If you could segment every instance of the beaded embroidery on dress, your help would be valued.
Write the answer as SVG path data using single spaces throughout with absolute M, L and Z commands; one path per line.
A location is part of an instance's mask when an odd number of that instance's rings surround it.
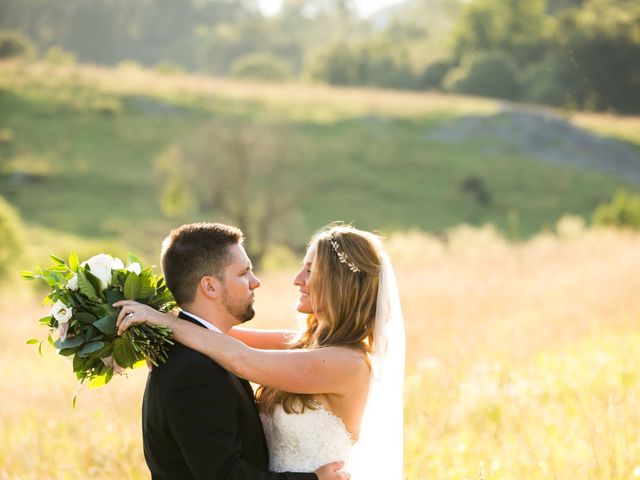
M 353 443 L 351 436 L 341 419 L 320 405 L 315 409 L 306 408 L 303 413 L 286 413 L 281 405 L 276 405 L 272 413 L 260 413 L 261 418 L 269 450 L 270 463 L 269 470 L 275 472 L 314 472 L 318 467 L 335 461 L 347 459 Z

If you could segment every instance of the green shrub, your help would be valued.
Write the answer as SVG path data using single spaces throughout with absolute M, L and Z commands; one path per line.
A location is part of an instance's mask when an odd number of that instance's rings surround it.
M 640 231 L 640 193 L 632 194 L 625 190 L 618 190 L 614 195 L 612 200 L 608 203 L 600 205 L 595 211 L 593 215 L 592 221 L 594 225 L 600 225 L 632 228 Z
M 11 269 L 17 256 L 22 252 L 22 225 L 19 216 L 13 207 L 0 196 L 0 278 L 5 278 Z
M 290 65 L 285 60 L 268 53 L 253 53 L 238 58 L 232 65 L 230 71 L 231 75 L 235 78 L 242 79 L 249 79 L 265 81 L 283 81 L 289 79 L 292 74 Z
M 558 54 L 550 54 L 541 61 L 531 66 L 523 76 L 524 99 L 534 103 L 540 103 L 557 106 L 562 106 L 570 102 L 579 102 L 584 96 L 584 82 L 580 77 L 579 72 L 566 56 Z
M 383 37 L 376 37 L 357 44 L 353 44 L 343 41 L 332 43 L 315 53 L 307 64 L 306 73 L 312 79 L 335 85 L 364 85 L 389 88 L 416 88 L 419 83 L 411 68 L 408 52 L 402 47 Z
M 167 75 L 180 74 L 184 72 L 184 68 L 179 65 L 166 61 L 162 61 L 155 66 L 155 70 L 160 73 Z
M 422 88 L 427 90 L 434 89 L 442 89 L 444 79 L 453 66 L 451 61 L 445 60 L 438 60 L 427 65 L 424 69 L 420 83 Z
M 513 100 L 519 97 L 521 89 L 518 78 L 516 65 L 508 55 L 496 52 L 488 52 L 465 58 L 460 67 L 453 70 L 446 75 L 444 85 L 446 89 L 458 93 L 468 94 Z
M 71 52 L 65 50 L 59 46 L 53 46 L 47 50 L 44 58 L 46 62 L 55 65 L 72 65 L 76 64 L 77 60 L 76 56 Z
M 310 54 L 307 58 L 305 69 L 306 76 L 314 80 L 328 83 L 332 85 L 353 85 L 359 82 L 357 66 L 357 54 L 352 46 L 346 42 L 341 41 L 339 42 L 334 42 Z
M 116 68 L 121 71 L 135 72 L 144 70 L 144 66 L 138 62 L 134 60 L 130 59 L 125 59 L 117 63 Z
M 0 59 L 16 58 L 23 57 L 28 58 L 33 56 L 35 52 L 35 48 L 32 42 L 26 37 L 18 32 L 10 31 L 0 31 Z

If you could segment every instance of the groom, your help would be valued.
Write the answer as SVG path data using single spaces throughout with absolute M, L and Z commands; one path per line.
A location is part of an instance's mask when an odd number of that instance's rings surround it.
M 314 473 L 268 473 L 268 449 L 249 382 L 235 376 L 202 354 L 176 343 L 170 350 L 167 362 L 150 371 L 145 391 L 142 410 L 144 454 L 153 479 L 304 480 L 339 480 L 347 477 L 337 471 L 342 465 L 338 463 L 323 466 Z M 233 326 L 254 318 L 254 290 L 261 284 L 251 269 L 251 263 L 244 250 L 242 232 L 235 227 L 212 223 L 187 224 L 172 231 L 163 244 L 161 259 L 165 281 L 181 308 L 180 317 L 204 328 L 225 333 Z

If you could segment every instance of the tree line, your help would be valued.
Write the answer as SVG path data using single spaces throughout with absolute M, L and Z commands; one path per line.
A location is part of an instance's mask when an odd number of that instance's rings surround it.
M 54 47 L 70 52 L 81 61 L 112 65 L 127 59 L 149 66 L 162 65 L 210 74 L 278 81 L 300 79 L 343 85 L 454 92 L 581 109 L 636 113 L 640 111 L 640 1 L 623 0 L 409 0 L 393 11 L 366 19 L 358 18 L 352 0 L 285 0 L 281 13 L 271 18 L 261 14 L 256 0 L 0 0 L 0 29 L 18 31 L 30 39 L 41 52 Z

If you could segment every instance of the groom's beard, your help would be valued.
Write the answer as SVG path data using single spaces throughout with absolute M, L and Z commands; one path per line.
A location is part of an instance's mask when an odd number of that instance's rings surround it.
M 222 303 L 231 316 L 237 319 L 241 324 L 250 320 L 255 317 L 255 311 L 253 307 L 253 296 L 245 302 L 242 302 L 236 299 L 232 299 L 228 294 L 228 292 L 225 288 L 222 293 Z

